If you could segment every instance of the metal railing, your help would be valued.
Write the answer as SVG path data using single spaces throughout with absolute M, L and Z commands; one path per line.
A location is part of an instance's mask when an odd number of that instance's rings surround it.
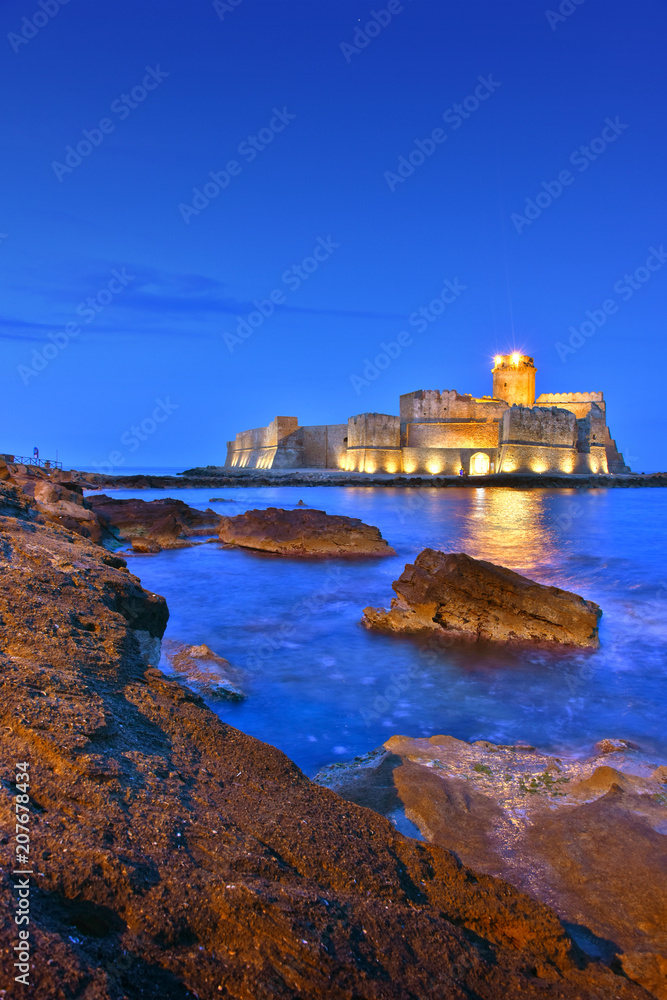
M 14 456 L 14 464 L 22 464 L 28 466 L 34 466 L 47 469 L 62 469 L 63 465 L 62 462 L 48 460 L 43 460 L 35 458 L 30 458 L 23 456 Z

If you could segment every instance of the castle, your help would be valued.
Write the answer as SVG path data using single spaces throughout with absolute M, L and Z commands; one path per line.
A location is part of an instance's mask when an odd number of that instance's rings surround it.
M 605 401 L 601 392 L 543 394 L 535 399 L 535 367 L 533 358 L 515 353 L 496 356 L 493 369 L 493 395 L 477 398 L 450 390 L 421 390 L 401 395 L 399 416 L 369 412 L 350 417 L 346 424 L 299 426 L 297 417 L 277 416 L 268 426 L 241 432 L 228 445 L 227 468 L 331 468 L 362 472 L 458 474 L 482 475 L 503 472 L 530 473 L 590 474 L 630 472 L 607 427 Z

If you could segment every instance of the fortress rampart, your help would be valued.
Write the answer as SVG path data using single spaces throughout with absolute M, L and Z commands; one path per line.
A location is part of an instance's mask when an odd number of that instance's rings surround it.
M 526 354 L 496 355 L 493 370 L 494 396 L 475 397 L 452 390 L 422 389 L 399 396 L 399 415 L 366 413 L 350 416 L 346 424 L 299 426 L 297 417 L 276 417 L 268 426 L 238 433 L 228 445 L 227 467 L 266 468 L 338 468 L 350 471 L 477 475 L 491 472 L 560 473 L 559 474 L 629 472 L 606 423 L 606 405 L 602 392 L 544 393 L 535 398 L 536 365 Z

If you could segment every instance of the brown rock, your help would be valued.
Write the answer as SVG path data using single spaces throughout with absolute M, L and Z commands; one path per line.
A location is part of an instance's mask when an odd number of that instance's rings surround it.
M 117 530 L 122 541 L 131 542 L 134 551 L 143 553 L 185 547 L 194 544 L 190 539 L 197 536 L 216 534 L 221 517 L 209 508 L 203 512 L 189 506 L 182 501 L 169 498 L 147 501 L 139 499 L 119 499 L 100 494 L 90 497 L 92 508 L 103 523 Z
M 349 800 L 389 815 L 402 808 L 428 841 L 454 851 L 464 864 L 504 879 L 553 907 L 589 953 L 604 958 L 661 1000 L 667 1000 L 664 957 L 667 952 L 667 847 L 664 830 L 667 826 L 667 799 L 653 763 L 635 752 L 618 755 L 612 768 L 599 756 L 586 760 L 566 760 L 529 751 L 524 747 L 495 745 L 485 741 L 469 744 L 449 736 L 417 739 L 395 735 L 365 760 L 328 768 L 314 778 Z
M 595 750 L 601 754 L 606 754 L 618 752 L 624 752 L 628 750 L 635 750 L 639 749 L 638 745 L 629 741 L 622 739 L 604 739 L 595 744 Z
M 338 515 L 330 515 L 320 510 L 310 509 L 286 510 L 278 508 L 269 508 L 265 510 L 252 510 L 235 517 L 222 517 L 219 530 L 219 536 L 222 542 L 236 546 L 289 556 L 345 557 L 350 556 L 380 556 L 395 555 L 394 551 L 383 538 L 378 528 L 367 525 L 359 519 Z
M 599 963 L 585 963 L 551 910 L 491 876 L 471 872 L 447 851 L 401 837 L 388 821 L 311 783 L 281 752 L 224 724 L 194 695 L 153 668 L 167 613 L 163 599 L 143 591 L 118 557 L 53 524 L 43 524 L 26 497 L 0 486 L 1 537 L 0 611 L 3 633 L 0 663 L 0 819 L 6 832 L 15 828 L 16 761 L 30 763 L 31 893 L 31 995 L 50 1000 L 118 1000 L 122 998 L 264 1000 L 404 1000 L 408 998 L 564 1000 L 640 1000 L 646 993 Z M 4 982 L 12 982 L 15 943 L 14 842 L 9 831 L 0 844 L 0 950 Z
M 575 594 L 553 587 L 543 586 L 505 568 L 461 554 L 449 554 L 427 548 L 419 554 L 413 565 L 408 564 L 400 578 L 392 586 L 398 596 L 392 600 L 390 610 L 368 608 L 364 610 L 363 624 L 370 628 L 388 632 L 416 633 L 428 631 L 455 639 L 573 645 L 583 647 L 599 646 L 598 622 L 602 612 L 597 605 Z
M 204 695 L 235 701 L 242 701 L 245 696 L 232 678 L 234 672 L 228 660 L 215 654 L 207 645 L 186 645 L 170 640 L 165 640 L 163 644 L 163 652 L 173 671 L 191 688 Z

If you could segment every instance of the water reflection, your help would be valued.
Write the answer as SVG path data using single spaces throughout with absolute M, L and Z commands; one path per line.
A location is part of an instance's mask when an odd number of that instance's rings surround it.
M 551 561 L 558 544 L 557 529 L 547 514 L 545 493 L 534 490 L 507 490 L 482 488 L 474 490 L 461 538 L 462 549 L 471 556 L 516 569 L 526 569 Z

